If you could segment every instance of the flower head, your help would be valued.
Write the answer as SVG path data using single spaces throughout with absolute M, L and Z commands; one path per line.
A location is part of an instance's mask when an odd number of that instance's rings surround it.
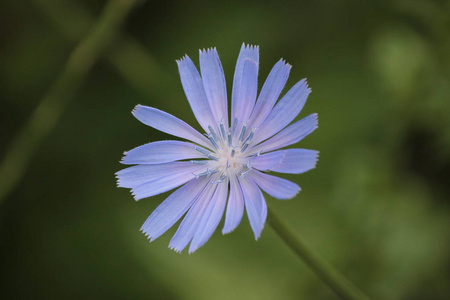
M 194 115 L 205 132 L 204 136 L 182 120 L 155 108 L 139 105 L 131 112 L 140 122 L 159 130 L 191 142 L 171 140 L 152 142 L 126 152 L 121 163 L 133 165 L 116 173 L 119 187 L 130 188 L 136 200 L 156 195 L 182 186 L 159 205 L 142 226 L 142 230 L 152 242 L 166 231 L 185 215 L 169 246 L 179 253 L 190 243 L 190 253 L 202 246 L 212 235 L 225 213 L 225 220 L 222 233 L 229 233 L 239 225 L 245 209 L 256 239 L 260 237 L 267 215 L 267 206 L 261 190 L 278 199 L 288 199 L 293 197 L 301 190 L 298 185 L 290 181 L 268 174 L 269 171 L 296 174 L 303 173 L 315 167 L 318 151 L 302 149 L 277 150 L 299 142 L 317 128 L 317 114 L 312 114 L 290 125 L 302 109 L 310 92 L 305 79 L 298 82 L 277 102 L 288 77 L 291 66 L 282 60 L 278 61 L 271 71 L 258 96 L 257 83 L 259 60 L 259 50 L 257 46 L 242 45 L 235 69 L 232 93 L 231 118 L 228 118 L 227 94 L 224 73 L 216 48 L 200 51 L 200 74 L 188 55 L 177 61 L 183 87 Z

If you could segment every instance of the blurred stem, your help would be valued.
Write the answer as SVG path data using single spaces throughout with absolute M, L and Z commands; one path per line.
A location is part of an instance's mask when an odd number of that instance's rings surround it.
M 160 94 L 167 93 L 167 86 L 170 81 L 167 77 L 166 73 L 160 68 L 152 56 L 140 43 L 130 36 L 121 36 L 105 55 L 108 60 L 131 86 L 142 94 L 148 97 L 153 97 L 159 91 Z M 92 24 L 94 20 L 93 16 L 76 1 L 64 0 L 32 0 L 39 8 L 52 22 L 67 40 L 74 43 L 78 42 Z
M 273 229 L 290 248 L 295 252 L 297 256 L 307 264 L 322 281 L 326 284 L 341 298 L 347 300 L 370 300 L 368 298 L 340 273 L 330 265 L 328 264 L 314 252 L 300 239 L 290 230 L 286 226 L 273 212 L 270 208 L 268 211 L 268 222 Z
M 64 68 L 51 88 L 35 109 L 28 121 L 12 141 L 0 166 L 0 206 L 9 193 L 15 188 L 25 172 L 28 162 L 42 140 L 52 129 L 59 119 L 63 111 L 95 62 L 116 37 L 117 31 L 132 8 L 139 1 L 135 0 L 110 0 L 106 5 L 97 22 L 89 33 L 78 45 L 71 54 Z

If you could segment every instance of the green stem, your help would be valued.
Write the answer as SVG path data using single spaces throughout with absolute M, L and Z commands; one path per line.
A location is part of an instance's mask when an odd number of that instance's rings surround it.
M 296 253 L 298 257 L 306 263 L 324 283 L 328 285 L 340 298 L 347 300 L 370 300 L 368 298 L 340 273 L 330 265 L 323 260 L 314 252 L 300 239 L 296 236 L 286 226 L 273 212 L 270 208 L 268 211 L 268 222 L 273 229 L 290 248 Z
M 108 50 L 105 54 L 106 58 L 110 63 L 127 82 L 131 86 L 138 91 L 145 97 L 152 98 L 156 95 L 163 94 L 167 95 L 170 90 L 170 85 L 171 79 L 160 65 L 159 65 L 145 47 L 134 38 L 123 33 Z M 64 0 L 32 0 L 39 9 L 40 9 L 67 41 L 77 43 L 94 23 L 94 18 L 91 13 L 76 1 Z
M 51 131 L 58 121 L 68 103 L 80 86 L 93 65 L 116 37 L 118 31 L 125 18 L 138 0 L 110 0 L 105 7 L 98 21 L 89 33 L 78 45 L 71 54 L 64 68 L 51 88 L 38 105 L 27 122 L 12 141 L 0 166 L 0 206 L 6 197 L 17 185 L 23 176 L 30 159 L 46 135 Z

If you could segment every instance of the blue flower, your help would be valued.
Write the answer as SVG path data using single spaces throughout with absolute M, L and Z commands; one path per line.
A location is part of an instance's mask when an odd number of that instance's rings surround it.
M 302 109 L 310 92 L 305 80 L 299 81 L 277 102 L 288 78 L 291 66 L 282 60 L 277 61 L 257 97 L 257 82 L 259 62 L 259 47 L 243 44 L 236 65 L 233 84 L 230 121 L 228 117 L 227 93 L 223 69 L 216 49 L 200 50 L 200 74 L 192 61 L 187 55 L 177 62 L 183 88 L 196 119 L 206 133 L 203 135 L 182 120 L 155 108 L 139 105 L 131 112 L 139 121 L 158 130 L 189 141 L 166 140 L 148 143 L 126 152 L 121 163 L 131 166 L 116 173 L 119 187 L 130 188 L 136 200 L 156 195 L 181 186 L 157 207 L 143 225 L 141 229 L 152 242 L 174 225 L 180 218 L 184 217 L 169 246 L 179 253 L 190 243 L 189 254 L 206 243 L 216 229 L 225 212 L 223 234 L 232 232 L 241 221 L 245 209 L 256 240 L 260 235 L 266 221 L 267 207 L 262 191 L 277 199 L 291 199 L 300 191 L 300 187 L 293 182 L 268 174 L 269 171 L 282 173 L 299 174 L 314 168 L 318 157 L 318 151 L 303 149 L 277 150 L 299 142 L 317 128 L 317 114 L 312 114 L 290 125 Z

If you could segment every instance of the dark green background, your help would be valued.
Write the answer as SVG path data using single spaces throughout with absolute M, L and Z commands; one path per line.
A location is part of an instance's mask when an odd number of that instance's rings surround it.
M 260 45 L 260 87 L 275 62 L 282 57 L 293 65 L 288 87 L 306 76 L 313 91 L 301 116 L 314 112 L 319 113 L 319 129 L 301 143 L 300 147 L 321 150 L 317 169 L 299 176 L 285 176 L 301 185 L 303 190 L 296 199 L 279 202 L 267 196 L 268 204 L 322 256 L 342 272 L 373 299 L 448 299 L 450 295 L 450 179 L 450 5 L 448 1 L 428 0 L 364 1 L 186 1 L 148 1 L 137 7 L 129 17 L 124 32 L 139 41 L 151 57 L 154 68 L 145 69 L 146 88 L 135 88 L 105 59 L 98 60 L 82 87 L 66 108 L 60 121 L 34 154 L 25 177 L 0 207 L 0 298 L 8 299 L 338 299 L 335 295 L 289 250 L 267 225 L 259 241 L 255 242 L 247 220 L 232 234 L 223 236 L 217 231 L 208 243 L 192 255 L 175 253 L 167 248 L 175 227 L 151 245 L 139 231 L 141 224 L 168 193 L 136 203 L 127 190 L 116 188 L 114 173 L 123 167 L 118 163 L 123 151 L 150 141 L 171 138 L 138 122 L 130 113 L 135 104 L 150 105 L 172 113 L 198 128 L 182 90 L 175 60 L 187 53 L 197 64 L 199 48 L 217 47 L 224 67 L 229 90 L 239 49 L 243 42 Z M 8 0 L 0 3 L 0 157 L 57 77 L 75 44 L 67 40 L 59 23 L 43 7 L 48 3 L 67 27 L 87 33 L 88 27 L 82 17 L 99 15 L 106 1 Z M 136 57 L 129 57 L 130 65 Z

